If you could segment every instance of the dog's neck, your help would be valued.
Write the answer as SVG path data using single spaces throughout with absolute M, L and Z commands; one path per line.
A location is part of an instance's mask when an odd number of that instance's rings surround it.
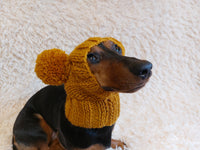
M 105 96 L 104 99 L 102 95 L 101 94 L 101 98 L 92 96 L 80 95 L 79 94 L 77 98 L 73 96 L 72 98 L 70 94 L 67 95 L 67 97 L 65 105 L 65 114 L 67 119 L 74 125 L 79 127 L 88 128 L 101 128 L 105 126 L 110 126 L 114 124 L 119 116 L 120 111 L 120 107 L 119 94 L 117 93 L 105 92 Z
M 113 125 L 116 121 L 119 115 L 120 108 L 119 97 L 118 93 L 107 91 L 101 88 L 100 84 L 99 84 L 94 75 L 90 70 L 87 61 L 87 55 L 90 50 L 90 48 L 98 43 L 102 42 L 102 39 L 97 38 L 93 38 L 88 40 L 82 44 L 76 47 L 74 51 L 73 50 L 69 56 L 70 66 L 70 72 L 68 76 L 67 82 L 65 84 L 65 89 L 67 93 L 67 97 L 65 105 L 65 114 L 67 119 L 74 125 L 79 127 L 88 128 L 101 128 L 105 126 L 109 126 Z

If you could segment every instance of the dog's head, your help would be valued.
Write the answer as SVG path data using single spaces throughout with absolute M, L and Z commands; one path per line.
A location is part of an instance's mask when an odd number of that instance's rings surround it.
M 35 70 L 37 75 L 44 83 L 54 85 L 58 85 L 65 84 L 65 88 L 68 94 L 79 96 L 80 95 L 84 96 L 92 95 L 98 97 L 103 94 L 104 96 L 112 91 L 115 92 L 134 92 L 143 87 L 146 83 L 151 75 L 152 64 L 149 62 L 144 60 L 140 60 L 132 57 L 128 57 L 124 56 L 125 51 L 123 46 L 120 42 L 113 38 L 99 38 L 90 38 L 75 48 L 70 55 L 65 54 L 65 52 L 61 50 L 57 49 L 50 50 L 46 50 L 39 55 L 36 61 L 36 66 Z
M 129 93 L 134 92 L 138 90 L 144 86 L 149 79 L 152 73 L 151 71 L 152 67 L 151 63 L 145 60 L 140 60 L 136 58 L 123 56 L 124 52 L 123 46 L 122 48 L 121 46 L 116 43 L 110 40 L 109 40 L 101 42 L 97 45 L 93 46 L 87 56 L 87 60 L 91 71 L 92 72 L 103 89 L 109 91 L 113 91 Z

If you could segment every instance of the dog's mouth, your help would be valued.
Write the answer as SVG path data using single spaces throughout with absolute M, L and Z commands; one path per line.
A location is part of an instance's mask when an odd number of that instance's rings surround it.
M 101 87 L 106 91 L 118 92 L 123 93 L 131 93 L 135 92 L 139 90 L 145 86 L 145 83 L 141 83 L 143 84 L 140 84 L 136 86 L 133 88 L 126 89 L 122 89 L 110 87 Z

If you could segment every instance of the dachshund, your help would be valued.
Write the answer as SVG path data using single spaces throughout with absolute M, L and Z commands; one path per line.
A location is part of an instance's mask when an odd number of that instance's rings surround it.
M 114 125 L 101 128 L 83 128 L 72 125 L 65 116 L 64 107 L 67 95 L 63 85 L 57 86 L 50 85 L 43 88 L 30 98 L 19 114 L 14 124 L 12 142 L 13 146 L 13 150 L 104 150 L 110 147 L 114 148 L 119 147 L 123 148 L 126 144 L 118 140 L 113 140 L 111 137 Z M 152 73 L 152 64 L 148 61 L 139 59 L 132 57 L 122 56 L 122 49 L 112 41 L 108 40 L 90 48 L 90 51 L 87 55 L 87 62 L 89 67 L 99 84 L 105 91 L 127 93 L 133 93 L 145 86 Z

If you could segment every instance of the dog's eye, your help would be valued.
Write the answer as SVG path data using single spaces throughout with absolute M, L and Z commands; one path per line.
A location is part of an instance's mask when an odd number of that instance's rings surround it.
M 100 59 L 100 56 L 98 54 L 90 53 L 87 55 L 87 58 L 90 62 L 96 64 L 94 63 L 99 63 Z
M 122 54 L 122 52 L 121 48 L 117 45 L 115 43 L 115 50 L 118 54 Z

